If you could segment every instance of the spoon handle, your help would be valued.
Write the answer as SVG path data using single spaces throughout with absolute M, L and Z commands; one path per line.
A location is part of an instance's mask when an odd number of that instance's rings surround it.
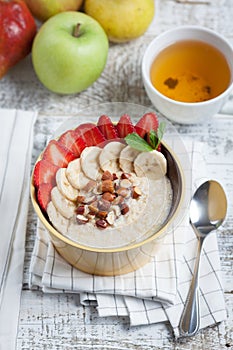
M 181 318 L 179 326 L 181 335 L 184 336 L 192 336 L 196 334 L 199 329 L 200 325 L 200 314 L 199 291 L 199 272 L 200 260 L 203 244 L 204 238 L 200 236 L 199 240 L 197 256 L 194 271 L 192 280 L 190 288 L 185 305 Z M 196 228 L 193 229 L 196 230 Z

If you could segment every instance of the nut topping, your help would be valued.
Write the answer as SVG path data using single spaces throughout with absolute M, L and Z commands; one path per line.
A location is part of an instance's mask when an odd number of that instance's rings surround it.
M 141 188 L 139 188 L 136 186 L 134 186 L 133 189 L 132 197 L 135 199 L 137 199 L 140 195 L 141 197 L 142 193 L 140 189 Z
M 114 193 L 114 182 L 110 180 L 106 180 L 102 181 L 102 191 L 103 193 L 106 192 Z
M 114 201 L 114 200 L 116 197 L 116 195 L 109 192 L 105 192 L 104 194 L 103 192 L 102 199 L 103 199 L 110 202 Z
M 120 208 L 121 208 L 121 214 L 124 215 L 128 213 L 129 211 L 129 206 L 125 203 L 123 203 Z
M 105 229 L 108 225 L 107 221 L 103 219 L 100 219 L 96 221 L 96 226 L 101 229 Z
M 87 217 L 83 215 L 77 215 L 76 218 L 77 223 L 80 224 L 85 224 L 89 221 Z
M 100 178 L 104 181 L 105 180 L 113 180 L 113 177 L 111 173 L 107 170 L 108 171 L 104 171 L 103 175 L 102 173 L 102 178 Z

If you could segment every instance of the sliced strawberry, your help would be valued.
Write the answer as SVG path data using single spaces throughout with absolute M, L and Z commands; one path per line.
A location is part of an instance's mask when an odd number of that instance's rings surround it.
M 147 132 L 145 137 L 143 138 L 146 139 L 147 143 L 151 145 L 150 136 L 150 132 Z M 161 143 L 159 143 L 157 149 L 157 151 L 161 152 Z M 152 146 L 153 148 L 153 145 Z
M 80 157 L 80 155 L 84 148 L 87 146 L 85 141 L 83 139 L 78 133 L 73 130 L 69 130 L 67 131 L 61 135 L 58 141 L 60 143 L 73 153 L 76 157 Z
M 40 160 L 36 165 L 34 171 L 33 177 L 34 183 L 34 185 L 38 188 L 40 184 L 45 183 L 49 183 L 53 185 L 55 185 L 56 181 L 55 180 L 56 173 L 59 168 L 59 167 L 53 164 L 46 160 Z
M 146 114 L 141 117 L 141 118 L 135 126 L 135 131 L 136 129 L 137 134 L 143 138 L 144 138 L 145 134 L 151 130 L 157 130 L 159 123 L 158 119 L 155 113 L 146 113 Z
M 123 138 L 127 136 L 127 135 L 132 133 L 135 132 L 135 129 L 131 120 L 130 116 L 127 114 L 125 114 L 121 116 L 117 125 L 116 126 L 117 131 L 120 138 Z
M 86 141 L 87 146 L 94 146 L 99 145 L 105 141 L 106 141 L 105 137 L 95 124 L 91 123 L 85 123 L 80 125 L 74 130 L 84 139 L 85 143 Z
M 59 167 L 67 167 L 68 163 L 76 158 L 74 154 L 69 150 L 58 142 L 59 141 L 51 140 L 45 150 L 43 155 L 43 159 L 44 159 Z
M 39 185 L 37 192 L 37 199 L 41 209 L 43 210 L 41 211 L 46 211 L 49 201 L 50 203 L 51 197 L 51 191 L 53 187 L 53 185 L 49 183 L 43 183 Z
M 97 125 L 99 129 L 104 136 L 107 140 L 119 138 L 118 133 L 116 128 L 109 117 L 106 115 L 101 115 L 99 119 Z

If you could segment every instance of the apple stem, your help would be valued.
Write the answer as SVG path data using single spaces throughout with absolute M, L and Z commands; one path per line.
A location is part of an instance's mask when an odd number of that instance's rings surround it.
M 80 35 L 80 29 L 81 23 L 77 23 L 77 24 L 74 29 L 73 34 L 74 37 L 78 38 Z

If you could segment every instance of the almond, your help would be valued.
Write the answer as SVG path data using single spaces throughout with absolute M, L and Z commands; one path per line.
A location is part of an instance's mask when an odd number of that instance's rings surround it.
M 113 225 L 115 221 L 116 217 L 114 213 L 114 211 L 110 211 L 107 216 L 106 219 L 106 220 L 109 225 Z
M 114 193 L 114 185 L 113 181 L 109 180 L 106 180 L 102 181 L 102 192 L 107 192 Z
M 121 179 L 129 179 L 131 176 L 131 174 L 127 173 L 122 173 L 121 175 Z
M 124 203 L 120 206 L 121 212 L 121 214 L 124 215 L 128 213 L 129 211 L 129 206 L 125 203 Z
M 119 188 L 118 188 L 116 192 L 118 195 L 127 198 L 125 197 L 129 197 L 130 193 L 130 192 L 127 188 L 121 187 Z
M 126 188 L 130 188 L 131 187 L 131 183 L 128 179 L 124 179 L 120 181 L 120 186 Z

